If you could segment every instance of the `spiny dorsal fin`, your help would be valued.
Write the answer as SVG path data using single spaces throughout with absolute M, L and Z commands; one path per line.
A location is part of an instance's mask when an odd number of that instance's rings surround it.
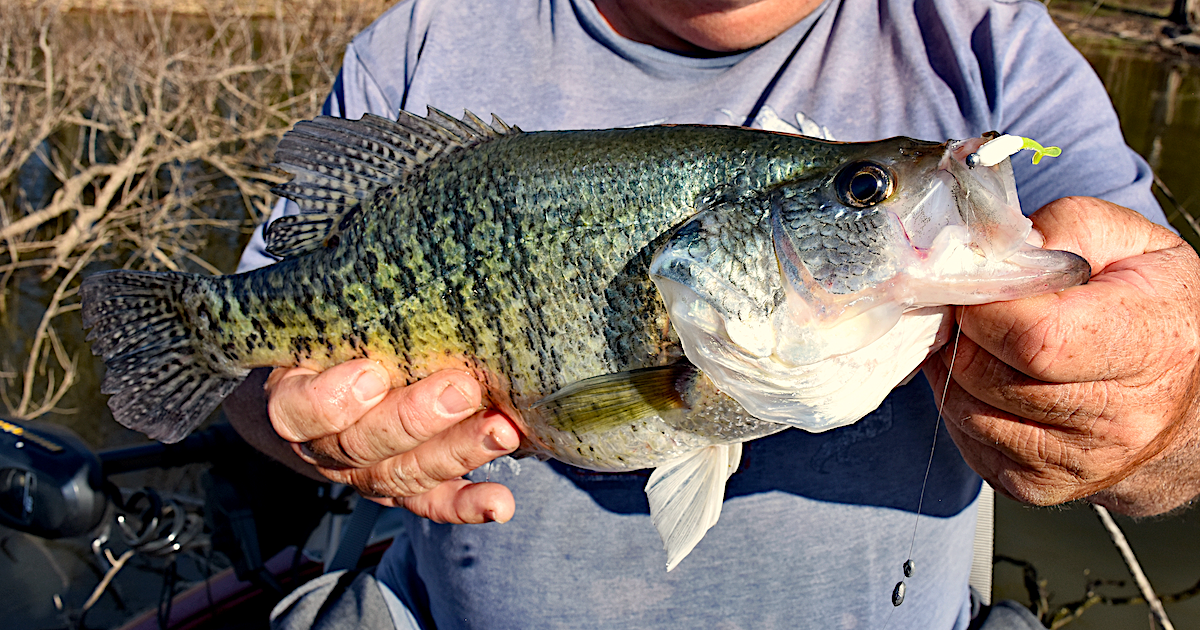
M 681 395 L 699 372 L 690 362 L 681 361 L 674 364 L 603 375 L 578 381 L 535 403 L 533 407 L 546 411 L 551 424 L 562 430 L 577 433 L 602 432 L 618 426 L 626 425 L 646 417 L 686 407 Z
M 491 126 L 468 111 L 460 121 L 432 107 L 425 119 L 401 110 L 396 121 L 369 114 L 357 121 L 325 116 L 297 123 L 280 141 L 275 154 L 275 166 L 294 175 L 291 181 L 273 188 L 273 192 L 297 202 L 303 215 L 322 215 L 332 217 L 331 221 L 320 220 L 302 229 L 277 233 L 272 251 L 294 255 L 310 251 L 324 242 L 349 213 L 379 188 L 398 181 L 434 159 L 451 151 L 477 145 L 502 136 L 521 133 L 518 128 L 507 125 L 494 116 Z M 303 235 L 303 243 L 284 240 L 292 234 Z M 327 230 L 322 236 L 312 232 L 322 226 Z

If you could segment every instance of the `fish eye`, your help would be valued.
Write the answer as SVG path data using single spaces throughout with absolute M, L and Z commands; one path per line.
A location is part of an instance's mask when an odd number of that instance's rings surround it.
M 852 163 L 841 170 L 835 179 L 835 186 L 839 199 L 844 203 L 853 207 L 864 208 L 880 203 L 890 197 L 894 191 L 894 178 L 888 169 L 876 163 L 863 161 Z

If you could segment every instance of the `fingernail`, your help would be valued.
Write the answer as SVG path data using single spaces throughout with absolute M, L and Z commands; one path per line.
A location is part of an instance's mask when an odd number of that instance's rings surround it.
M 386 393 L 388 386 L 375 372 L 369 370 L 364 372 L 358 377 L 354 383 L 353 388 L 355 395 L 359 401 L 365 403 L 373 401 Z
M 498 438 L 494 432 L 489 432 L 485 437 L 483 441 L 484 447 L 489 451 L 506 453 L 517 447 L 515 445 L 507 446 Z
M 482 514 L 486 522 L 504 523 L 508 520 L 502 520 L 498 519 L 494 510 L 487 510 Z
M 473 408 L 463 393 L 451 384 L 447 384 L 439 396 L 437 403 L 439 407 L 440 412 L 446 415 L 456 415 Z
M 1026 240 L 1026 242 L 1036 247 L 1042 247 L 1045 243 L 1045 237 L 1043 233 L 1035 227 L 1033 227 L 1030 232 Z
M 299 448 L 303 456 L 309 458 L 309 463 L 323 468 L 340 469 L 346 466 L 325 455 L 316 453 L 307 442 L 299 444 Z

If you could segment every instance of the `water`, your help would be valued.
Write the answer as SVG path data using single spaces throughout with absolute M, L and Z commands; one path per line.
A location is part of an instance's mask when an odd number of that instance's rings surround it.
M 1173 224 L 1194 247 L 1200 244 L 1194 222 L 1200 210 L 1200 66 L 1157 61 L 1128 50 L 1081 46 L 1083 52 L 1103 79 L 1113 99 L 1128 143 L 1150 162 L 1183 211 L 1179 212 L 1161 193 L 1159 198 Z M 1119 554 L 1093 512 L 1085 505 L 1043 509 L 1031 508 L 998 496 L 997 501 L 996 552 L 1031 562 L 1048 584 L 1052 609 L 1083 598 L 1089 580 L 1124 580 L 1127 585 L 1103 587 L 1098 592 L 1113 597 L 1136 595 L 1136 590 Z M 1139 521 L 1117 517 L 1154 588 L 1161 595 L 1183 591 L 1200 582 L 1200 513 L 1192 510 L 1175 515 Z M 1148 628 L 1146 605 L 1114 606 L 1098 605 L 1087 610 L 1080 618 L 1065 626 L 1073 630 L 1106 630 Z M 995 597 L 1028 602 L 1020 569 L 1002 564 L 995 568 Z M 1176 628 L 1200 628 L 1200 597 L 1164 606 Z
M 1098 47 L 1081 47 L 1107 87 L 1120 117 L 1127 143 L 1148 161 L 1173 196 L 1176 204 L 1160 194 L 1160 200 L 1176 228 L 1195 247 L 1200 247 L 1197 231 L 1200 226 L 1195 217 L 1200 217 L 1200 136 L 1200 66 L 1176 61 L 1160 62 L 1130 52 Z

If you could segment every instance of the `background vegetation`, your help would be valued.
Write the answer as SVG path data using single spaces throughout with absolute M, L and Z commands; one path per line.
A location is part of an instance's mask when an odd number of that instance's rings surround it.
M 81 338 L 76 292 L 81 275 L 111 267 L 229 272 L 250 229 L 268 213 L 273 200 L 267 189 L 283 177 L 268 167 L 275 142 L 296 121 L 316 114 L 339 68 L 341 52 L 351 37 L 382 10 L 382 2 L 291 0 L 271 4 L 227 1 L 182 7 L 193 11 L 184 15 L 133 2 L 102 2 L 75 13 L 54 2 L 0 2 L 0 331 L 0 411 L 22 419 L 96 404 L 87 394 L 75 395 L 73 389 L 96 390 L 97 375 Z M 94 437 L 94 429 L 81 423 L 73 428 Z

